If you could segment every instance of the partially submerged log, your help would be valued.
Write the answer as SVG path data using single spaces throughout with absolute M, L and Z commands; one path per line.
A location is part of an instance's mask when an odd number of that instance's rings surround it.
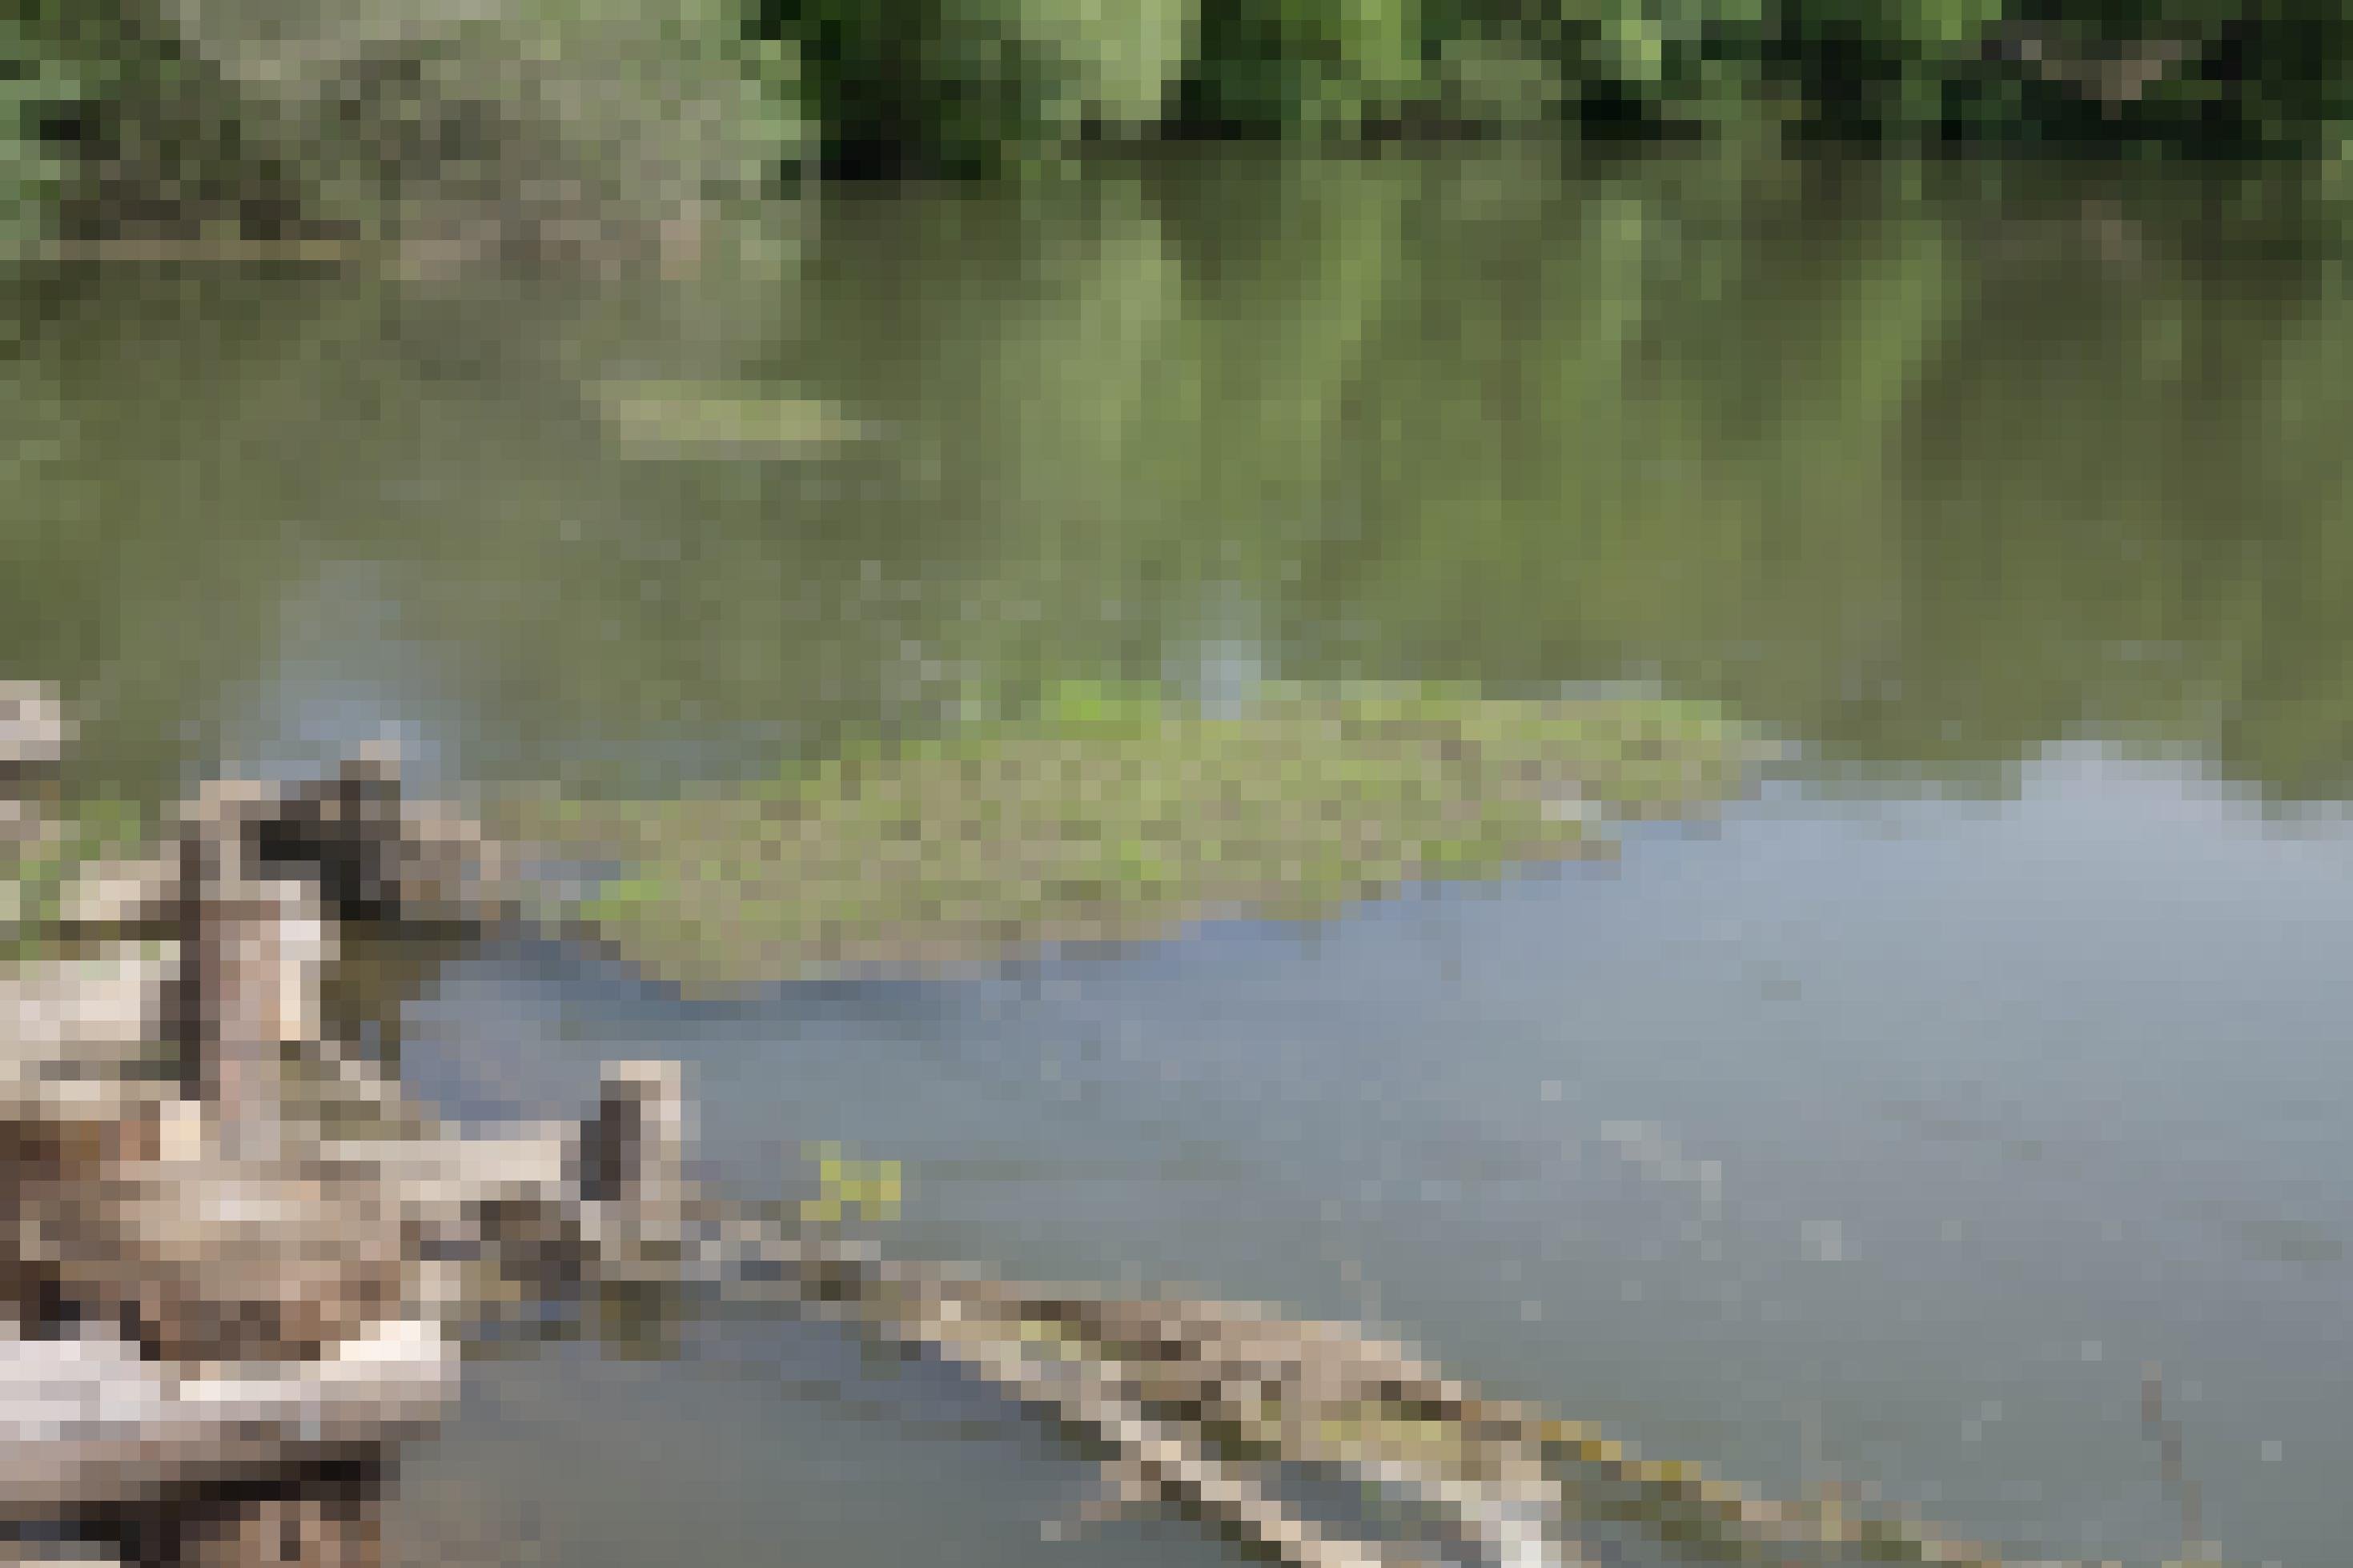
M 1593 1556 L 1581 1533 L 1593 1525 L 1670 1539 L 1704 1556 L 1800 1568 L 1867 1563 L 1940 1564 L 1944 1568 L 2045 1568 L 1901 1518 L 1863 1515 L 1830 1498 L 1797 1503 L 1759 1498 L 1693 1465 L 1647 1459 L 1590 1427 L 1481 1394 L 1398 1344 L 1373 1339 L 1354 1324 L 1296 1321 L 1254 1305 L 1191 1300 L 1120 1300 L 1082 1286 L 1011 1283 L 790 1236 L 781 1226 L 740 1213 L 707 1223 L 701 1270 L 730 1279 L 732 1290 L 784 1301 L 871 1331 L 901 1351 L 956 1367 L 1112 1450 L 1114 1504 L 1172 1504 L 1294 1568 L 1354 1568 L 1397 1560 L 1380 1542 L 1338 1541 L 1277 1499 L 1261 1473 L 1264 1458 L 1358 1482 L 1435 1521 L 1482 1563 L 1571 1567 Z
M 635 1205 L 658 1195 L 663 1215 L 683 1210 L 676 1067 L 630 1062 L 608 1068 L 607 1091 L 587 1119 L 476 1135 L 333 1141 L 303 1149 L 298 1171 L 225 1164 L 212 1142 L 188 1136 L 194 1102 L 164 1098 L 129 1123 L 95 1120 L 116 1139 L 66 1160 L 27 1162 L 35 1192 L 16 1194 L 20 1229 L 8 1256 L 20 1280 L 36 1275 L 94 1339 L 70 1338 L 71 1322 L 27 1324 L 48 1338 L 0 1337 L 0 1519 L 56 1519 L 233 1479 L 295 1479 L 323 1460 L 383 1455 L 431 1428 L 458 1376 L 448 1330 L 491 1304 L 469 1291 L 483 1277 L 463 1266 L 421 1262 L 422 1253 L 485 1258 L 506 1276 L 578 1282 L 596 1271 L 602 1235 L 640 1279 L 646 1265 Z M 596 1169 L 602 1197 L 582 1200 L 583 1172 Z
M 332 1459 L 430 1431 L 457 1389 L 458 1358 L 437 1328 L 413 1320 L 377 1322 L 320 1360 L 301 1366 L 224 1367 L 195 1377 L 140 1357 L 132 1347 L 104 1338 L 37 1341 L 0 1338 L 0 1519 L 28 1521 L 148 1501 L 174 1489 L 267 1478 L 301 1463 Z

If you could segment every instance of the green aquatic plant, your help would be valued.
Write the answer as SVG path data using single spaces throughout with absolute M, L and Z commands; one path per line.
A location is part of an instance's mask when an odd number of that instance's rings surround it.
M 697 989 L 757 983 L 847 965 L 989 959 L 1046 943 L 1146 940 L 1224 911 L 1313 919 L 1419 879 L 1487 877 L 1519 863 L 1609 853 L 1614 820 L 1682 814 L 1724 798 L 1759 755 L 1755 735 L 1708 706 L 1631 697 L 1503 700 L 1437 685 L 1267 686 L 1235 712 L 1215 712 L 1156 689 L 1063 684 L 918 739 L 867 733 L 762 780 L 666 801 L 586 803 L 545 795 L 512 805 L 507 829 L 559 853 L 617 857 L 627 869 L 559 918 L 663 977 Z
M 820 1184 L 818 1195 L 802 1201 L 799 1211 L 803 1222 L 830 1226 L 851 1216 L 873 1221 L 898 1218 L 904 1185 L 901 1164 L 898 1161 L 858 1159 L 847 1156 L 838 1142 L 827 1141 L 804 1145 L 803 1156 L 817 1164 Z
M 70 60 L 19 15 L 0 15 L 0 248 L 16 249 L 44 237 L 54 216 L 54 205 L 65 174 L 64 163 L 44 122 L 69 114 L 85 89 Z
M 818 452 L 866 438 L 868 430 L 823 401 L 786 395 L 754 395 L 730 388 L 674 381 L 607 381 L 592 389 L 592 398 L 600 421 L 623 452 L 635 457 L 693 457 L 710 454 L 795 456 Z

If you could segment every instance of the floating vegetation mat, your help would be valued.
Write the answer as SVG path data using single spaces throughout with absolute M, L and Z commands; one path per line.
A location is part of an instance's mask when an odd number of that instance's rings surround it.
M 1128 942 L 1169 935 L 1210 914 L 1314 917 L 1421 879 L 1487 877 L 1510 865 L 1609 853 L 1618 821 L 1688 815 L 1731 795 L 1767 753 L 1756 735 L 1708 705 L 1630 697 L 1500 700 L 1432 687 L 1271 687 L 1233 713 L 1212 713 L 1145 689 L 1060 687 L 1021 716 L 967 723 L 924 741 L 871 745 L 765 780 L 666 801 L 584 802 L 541 792 L 509 803 L 496 826 L 556 857 L 617 859 L 625 874 L 554 911 L 559 922 L 689 990 L 749 985 L 849 965 L 987 960 L 1055 942 Z
M 784 395 L 754 395 L 680 381 L 619 381 L 598 384 L 591 395 L 600 420 L 626 455 L 643 458 L 790 457 L 817 454 L 868 438 L 872 432 L 824 401 Z

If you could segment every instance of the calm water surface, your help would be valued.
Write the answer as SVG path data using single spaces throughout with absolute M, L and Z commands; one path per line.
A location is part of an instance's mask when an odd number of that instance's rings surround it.
M 0 390 L 18 435 L 0 548 L 0 668 L 60 679 L 90 705 L 101 765 L 158 790 L 213 759 L 302 764 L 388 724 L 441 776 L 640 787 L 822 749 L 842 721 L 930 721 L 966 684 L 1116 672 L 1229 690 L 1260 676 L 1475 679 L 1501 689 L 1623 677 L 1725 700 L 1797 743 L 1799 763 L 1712 826 L 1630 833 L 1618 861 L 1387 900 L 1309 932 L 1241 922 L 1113 957 L 791 987 L 732 1005 L 691 1005 L 562 952 L 496 953 L 450 968 L 406 1017 L 416 1080 L 482 1114 L 577 1103 L 604 1058 L 658 1053 L 688 1062 L 711 1160 L 746 1186 L 796 1176 L 804 1138 L 905 1162 L 911 1197 L 892 1245 L 1033 1274 L 1194 1288 L 1388 1324 L 1468 1375 L 1778 1489 L 1843 1479 L 1995 1538 L 2155 1562 L 2179 1532 L 2139 1410 L 2144 1367 L 2160 1364 L 2210 1531 L 2242 1562 L 2328 1568 L 2345 1559 L 2353 1376 L 2353 840 L 2340 824 L 2353 725 L 2344 408 L 2353 339 L 2328 220 L 2278 187 L 1817 166 L 1582 166 L 1507 153 L 1315 165 L 1222 157 L 1014 197 L 917 190 L 825 198 L 786 252 L 662 293 L 110 274 L 26 283 Z M 730 1330 L 663 1363 L 557 1352 L 483 1366 L 462 1417 L 409 1477 L 417 1513 L 483 1521 L 560 1563 L 1212 1563 L 1187 1530 L 1127 1524 L 1051 1547 L 1038 1536 L 1091 1482 L 987 1402 L 781 1327 Z M 822 460 L 623 450 L 596 418 L 596 386 L 655 376 L 833 398 L 876 436 Z

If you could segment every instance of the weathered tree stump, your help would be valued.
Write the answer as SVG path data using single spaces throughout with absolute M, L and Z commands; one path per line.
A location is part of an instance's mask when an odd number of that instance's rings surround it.
M 676 1061 L 646 1060 L 607 1063 L 603 1071 L 597 1111 L 583 1127 L 581 1191 L 584 1200 L 653 1211 L 674 1210 L 682 1200 L 683 1163 L 688 1135 L 682 1068 Z
M 285 1052 L 321 1040 L 320 998 L 324 967 L 333 955 L 333 935 L 312 892 L 295 882 L 256 878 L 219 840 L 199 828 L 183 837 L 179 973 L 174 988 L 172 1034 L 180 1048 L 187 1092 L 214 1110 L 230 1158 L 272 1160 L 279 1152 Z

